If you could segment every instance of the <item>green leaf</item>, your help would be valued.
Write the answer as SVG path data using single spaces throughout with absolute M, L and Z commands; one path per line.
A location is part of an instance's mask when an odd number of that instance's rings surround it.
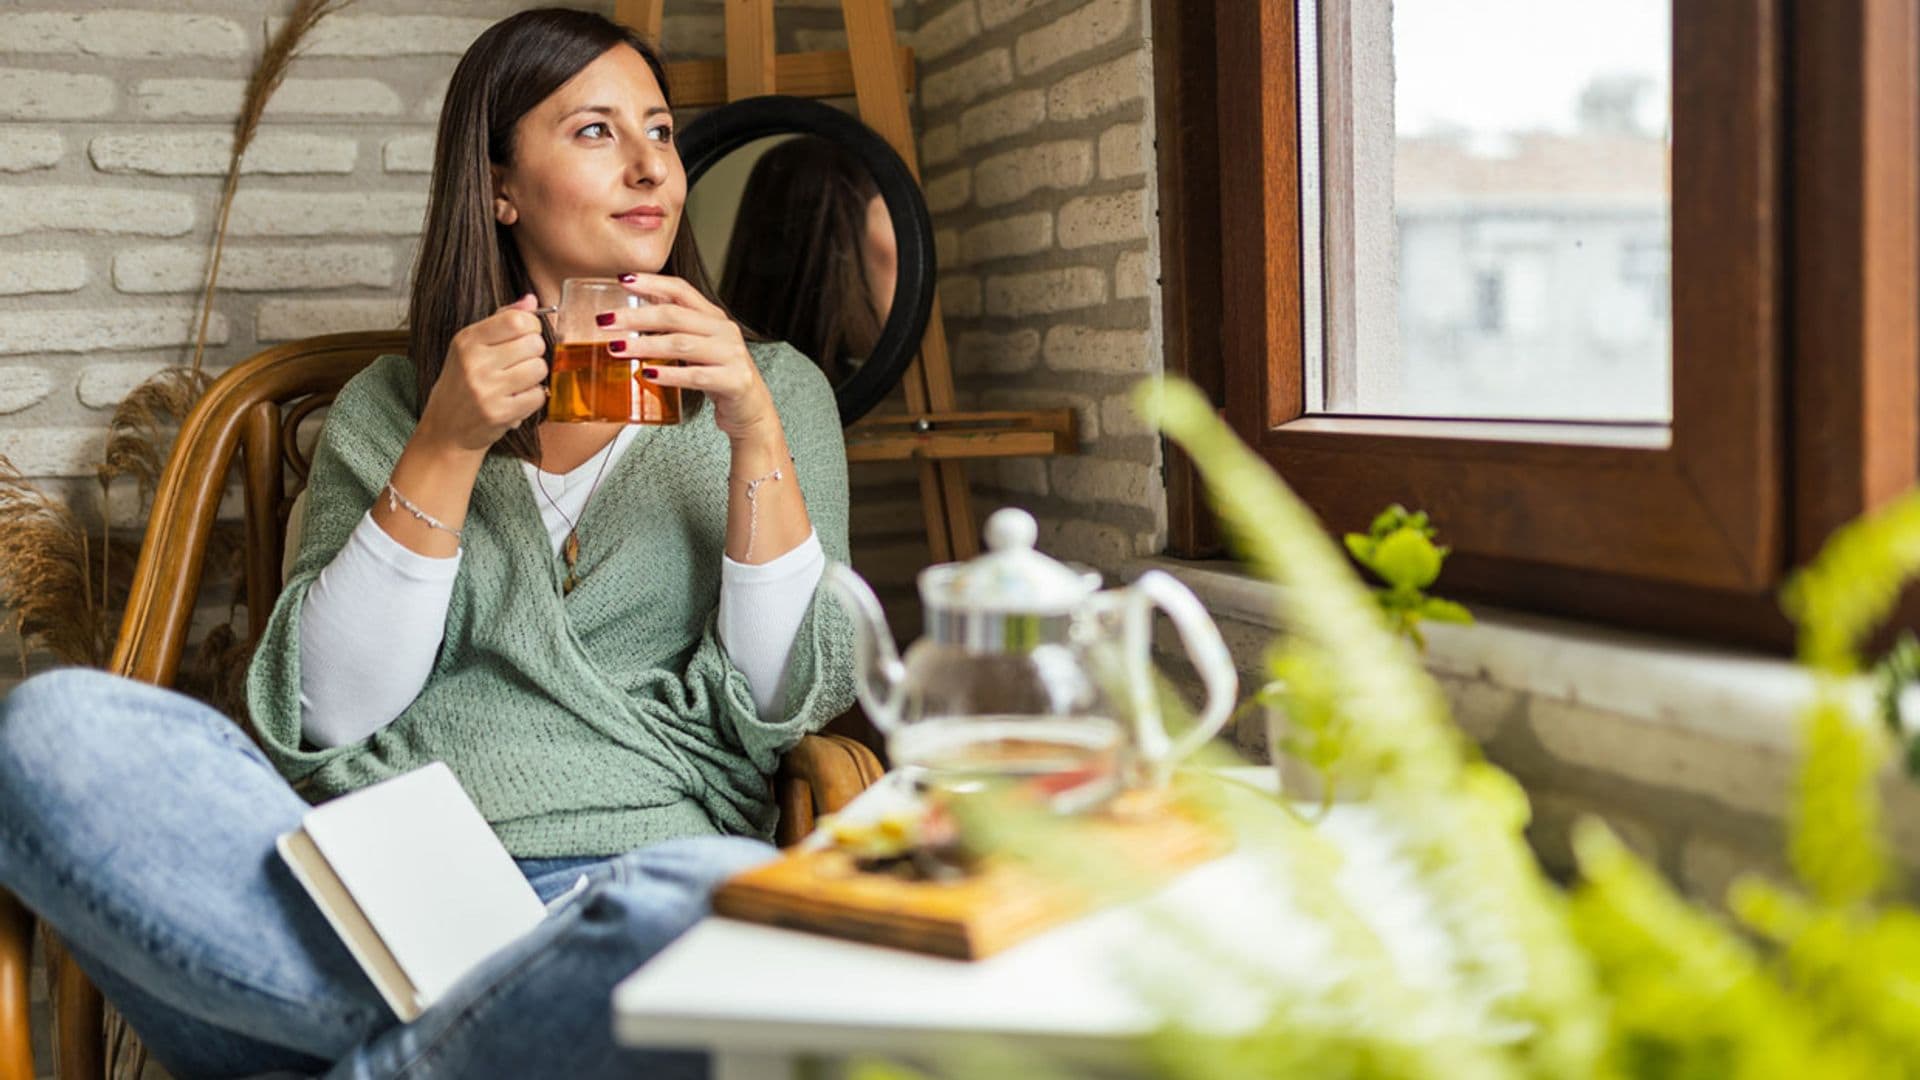
M 1370 568 L 1391 586 L 1408 589 L 1420 589 L 1432 584 L 1441 570 L 1441 556 L 1432 541 L 1419 531 L 1404 527 L 1381 540 L 1375 548 Z
M 1376 540 L 1400 529 L 1407 515 L 1406 509 L 1398 504 L 1393 504 L 1378 513 L 1370 524 L 1369 535 Z
M 1432 621 L 1459 624 L 1470 624 L 1474 622 L 1473 616 L 1467 608 L 1453 601 L 1430 597 L 1425 600 L 1420 609 L 1421 616 Z
M 1370 568 L 1376 543 L 1374 537 L 1355 533 L 1347 533 L 1343 538 L 1346 549 L 1357 562 Z

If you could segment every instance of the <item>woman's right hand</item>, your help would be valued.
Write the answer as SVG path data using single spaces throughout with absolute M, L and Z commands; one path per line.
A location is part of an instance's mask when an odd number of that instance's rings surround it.
M 548 393 L 542 382 L 547 374 L 546 347 L 535 296 L 530 293 L 481 320 L 464 327 L 454 335 L 441 370 L 422 413 L 420 431 L 449 448 L 482 453 L 544 405 Z

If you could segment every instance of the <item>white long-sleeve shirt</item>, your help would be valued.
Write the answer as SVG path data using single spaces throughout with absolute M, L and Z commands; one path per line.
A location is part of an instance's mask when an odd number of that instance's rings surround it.
M 430 557 L 406 549 L 367 514 L 337 556 L 319 575 L 304 602 L 300 623 L 300 693 L 303 737 L 311 744 L 326 748 L 364 739 L 397 717 L 425 686 L 444 636 L 445 621 L 461 556 Z M 747 681 L 761 715 L 772 714 L 785 694 L 781 679 L 799 629 L 826 564 L 817 534 L 811 533 L 798 547 L 764 564 L 741 564 L 723 555 L 717 630 L 723 647 Z M 530 463 L 523 464 L 556 555 L 584 509 L 595 484 L 629 447 L 638 429 L 628 426 L 603 450 L 565 475 L 543 473 Z

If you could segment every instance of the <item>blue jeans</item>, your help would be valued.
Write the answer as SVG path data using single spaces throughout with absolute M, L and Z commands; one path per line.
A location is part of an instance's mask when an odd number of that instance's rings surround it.
M 184 696 L 78 668 L 36 676 L 0 702 L 0 882 L 57 931 L 88 975 L 129 1021 L 159 1063 L 180 1078 L 289 1073 L 335 1077 L 673 1077 L 705 1075 L 704 1055 L 619 1049 L 611 1040 L 611 987 L 707 913 L 709 892 L 721 879 L 774 855 L 766 843 L 730 836 L 674 840 L 612 858 L 522 860 L 521 868 L 544 901 L 566 892 L 585 873 L 591 885 L 563 902 L 536 930 L 490 959 L 414 1022 L 400 1025 L 278 856 L 274 838 L 297 826 L 307 807 L 233 721 Z

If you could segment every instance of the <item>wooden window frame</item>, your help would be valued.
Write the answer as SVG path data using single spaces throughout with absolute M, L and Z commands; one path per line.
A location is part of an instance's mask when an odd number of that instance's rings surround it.
M 1835 526 L 1913 485 L 1920 460 L 1920 225 L 1917 18 L 1905 0 L 1837 0 L 1814 11 L 1779 0 L 1673 0 L 1673 424 L 1658 446 L 1591 425 L 1360 418 L 1307 414 L 1302 389 L 1301 220 L 1294 0 L 1153 0 L 1167 370 L 1191 377 L 1335 531 L 1358 528 L 1392 501 L 1430 510 L 1457 555 L 1447 566 L 1446 591 L 1494 603 L 1776 648 L 1789 640 L 1774 594 L 1790 566 L 1807 559 Z M 1193 558 L 1220 552 L 1188 463 L 1169 454 L 1170 555 Z

